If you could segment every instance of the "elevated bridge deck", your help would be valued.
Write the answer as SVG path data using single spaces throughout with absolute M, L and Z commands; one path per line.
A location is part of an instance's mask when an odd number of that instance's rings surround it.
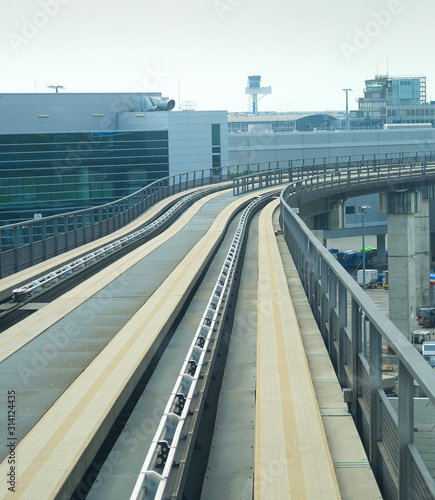
M 108 433 L 110 428 L 181 311 L 195 284 L 217 250 L 236 213 L 259 193 L 251 193 L 235 200 L 229 193 L 211 195 L 198 203 L 162 234 L 2 334 L 0 341 L 0 364 L 2 392 L 16 391 L 18 416 L 16 456 L 20 458 L 15 487 L 20 499 L 35 498 L 35 490 L 41 498 L 70 498 Z M 255 227 L 241 283 L 241 293 L 234 319 L 234 331 L 242 333 L 243 341 L 235 347 L 241 336 L 232 337 L 222 388 L 222 399 L 217 403 L 216 442 L 212 443 L 208 468 L 204 483 L 203 498 L 210 498 L 218 486 L 220 495 L 232 498 L 235 492 L 242 498 L 315 498 L 381 498 L 356 429 L 343 401 L 341 391 L 323 343 L 334 343 L 336 330 L 340 336 L 337 357 L 349 365 L 339 365 L 339 379 L 357 382 L 355 374 L 343 371 L 363 363 L 362 394 L 355 391 L 353 404 L 367 397 L 367 376 L 372 376 L 371 398 L 374 402 L 377 394 L 372 373 L 379 363 L 377 356 L 369 368 L 353 338 L 361 333 L 358 304 L 365 302 L 352 287 L 352 329 L 348 328 L 345 316 L 346 301 L 335 310 L 325 328 L 325 311 L 314 301 L 326 290 L 316 273 L 304 265 L 302 272 L 303 286 L 309 290 L 308 299 L 303 299 L 301 283 L 280 235 L 276 237 L 272 217 L 276 204 L 264 210 Z M 157 427 L 163 393 L 173 384 L 172 363 L 179 364 L 176 333 L 155 373 L 156 386 L 144 395 L 145 407 L 156 411 L 126 423 L 141 431 L 144 424 Z M 103 481 L 110 486 L 104 471 L 116 478 L 119 471 L 116 456 L 108 456 L 109 469 L 103 468 L 89 495 L 94 498 L 118 498 L 126 493 L 108 487 L 104 497 L 98 487 Z M 199 301 L 193 301 L 180 323 L 180 331 L 193 330 L 200 314 Z M 242 428 L 233 422 L 238 399 L 247 411 L 237 411 L 237 419 L 244 418 L 245 437 L 234 444 L 234 438 Z M 331 286 L 331 300 L 345 296 L 344 285 L 335 280 Z M 8 449 L 4 446 L 0 476 L 6 478 L 9 470 Z M 367 429 L 367 420 L 376 418 L 364 407 L 357 421 Z M 0 498 L 14 498 L 5 481 L 0 489 Z M 188 481 L 185 490 L 194 498 L 200 498 L 196 483 L 190 492 Z M 417 368 L 416 378 L 426 381 L 428 370 Z M 409 375 L 406 371 L 401 386 L 410 394 Z M 306 247 L 310 257 L 320 250 L 311 241 Z M 383 398 L 391 428 L 397 423 Z M 56 342 L 64 332 L 69 332 L 65 347 Z M 128 467 L 126 484 L 134 486 L 132 469 Z M 379 343 L 380 326 L 373 333 L 373 348 Z M 410 449 L 420 470 L 424 470 L 412 445 Z M 383 324 L 377 311 L 373 309 L 374 322 Z M 154 498 L 149 490 L 142 490 L 142 498 Z M 322 262 L 322 277 L 328 276 L 328 266 Z M 246 333 L 246 318 L 256 318 Z M 403 402 L 398 406 L 402 419 L 406 412 Z M 401 446 L 407 443 L 405 434 L 399 435 Z M 0 409 L 6 415 L 7 410 L 4 397 Z M 222 471 L 234 469 L 238 472 L 229 476 Z M 320 316 L 323 322 L 320 335 L 317 326 Z M 427 492 L 431 485 L 429 480 L 421 489 Z M 398 350 L 407 353 L 407 347 L 398 345 Z M 395 451 L 387 449 L 382 460 Z M 234 306 L 234 298 L 229 295 L 226 299 Z M 7 442 L 8 436 L 4 433 L 0 441 Z M 389 487 L 391 492 L 397 490 L 397 484 Z M 341 323 L 338 329 L 335 314 Z M 121 281 L 111 285 L 115 278 Z

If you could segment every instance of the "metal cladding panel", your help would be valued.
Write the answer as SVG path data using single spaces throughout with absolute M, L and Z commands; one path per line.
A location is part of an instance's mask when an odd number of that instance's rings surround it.
M 363 445 L 367 455 L 369 455 L 370 445 L 370 423 L 368 419 L 369 415 L 368 415 L 364 412 L 362 412 L 362 437 L 361 435 Z
M 352 371 L 353 362 L 352 361 L 352 345 L 351 340 L 345 330 L 345 332 L 344 338 L 346 357 L 346 363 L 349 367 L 350 371 Z M 356 390 L 356 387 L 351 389 Z
M 392 465 L 398 472 L 398 435 L 397 422 L 395 422 L 388 410 L 387 405 L 390 406 L 388 402 L 386 403 L 384 402 L 382 406 L 382 434 L 383 442 L 385 446 L 389 456 Z
M 433 480 L 431 485 L 427 483 L 421 470 L 417 465 L 417 463 L 413 460 L 413 469 L 414 479 L 413 490 L 409 496 L 410 499 L 414 499 L 435 500 L 435 484 Z M 426 469 L 426 478 L 429 474 Z
M 394 478 L 391 476 L 390 471 L 387 464 L 385 460 L 383 459 L 381 464 L 382 468 L 382 475 L 383 479 L 382 484 L 382 492 L 384 500 L 398 500 L 398 485 Z
M 368 408 L 370 408 L 370 376 L 368 370 L 366 370 L 363 365 L 362 370 L 362 394 L 364 401 Z

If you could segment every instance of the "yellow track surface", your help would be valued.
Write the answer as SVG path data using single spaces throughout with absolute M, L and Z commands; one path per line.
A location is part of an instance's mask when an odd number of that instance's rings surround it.
M 0 337 L 0 362 L 30 341 L 67 314 L 71 312 L 81 304 L 94 295 L 147 255 L 151 253 L 181 230 L 208 201 L 223 193 L 219 192 L 207 196 L 197 202 L 181 215 L 179 219 L 164 232 L 101 271 L 93 278 L 85 281 L 43 308 L 7 330 Z
M 272 224 L 272 215 L 279 203 L 278 199 L 263 210 L 259 220 L 259 257 L 257 371 L 256 406 L 254 499 L 317 500 L 341 499 L 341 497 L 321 418 L 293 304 L 290 295 Z

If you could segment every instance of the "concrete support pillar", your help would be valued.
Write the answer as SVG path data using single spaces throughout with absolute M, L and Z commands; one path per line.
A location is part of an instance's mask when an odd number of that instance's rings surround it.
M 343 202 L 341 200 L 337 201 L 329 202 L 329 211 L 318 214 L 308 217 L 304 220 L 306 224 L 321 243 L 325 246 L 327 245 L 327 240 L 323 237 L 324 230 L 331 229 L 340 229 L 344 228 L 344 212 L 343 208 L 344 206 Z
M 433 260 L 435 253 L 435 233 L 430 233 L 430 241 L 431 259 Z M 431 268 L 431 272 L 434 272 L 434 268 Z
M 421 211 L 421 192 L 416 190 L 399 191 L 380 194 L 380 213 L 387 213 L 389 248 L 388 262 L 389 276 L 389 314 L 392 321 L 405 336 L 409 339 L 409 333 L 416 328 L 415 316 L 416 308 L 416 283 L 417 279 L 415 253 L 415 213 Z
M 385 234 L 380 234 L 378 235 L 377 236 L 377 260 L 379 264 L 385 264 L 386 262 L 386 257 L 385 250 L 386 252 L 385 245 Z
M 416 307 L 430 306 L 430 265 L 431 261 L 430 248 L 429 206 L 429 199 L 422 198 L 421 206 L 421 210 L 415 213 L 415 250 L 416 272 Z
M 328 240 L 324 239 L 324 231 L 320 229 L 311 229 L 312 232 L 319 241 L 326 247 L 327 243 L 327 241 Z

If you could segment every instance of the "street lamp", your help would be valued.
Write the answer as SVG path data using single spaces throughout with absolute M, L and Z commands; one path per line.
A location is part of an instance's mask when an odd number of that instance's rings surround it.
M 362 256 L 363 264 L 363 274 L 362 287 L 365 292 L 366 286 L 366 275 L 365 242 L 365 234 L 364 217 L 367 212 L 371 207 L 367 205 L 360 205 L 359 208 L 359 214 L 362 218 L 362 250 L 363 258 Z M 363 338 L 364 356 L 367 360 L 367 343 L 366 322 L 364 317 L 363 328 Z
M 61 85 L 50 85 L 46 87 L 48 88 L 55 89 L 56 91 L 56 93 L 58 93 L 58 89 L 64 89 L 65 87 Z
M 349 116 L 348 103 L 348 92 L 352 91 L 352 89 L 347 88 L 345 89 L 341 89 L 346 92 L 346 130 L 349 130 L 350 128 Z
M 363 251 L 362 249 L 363 255 L 363 288 L 365 291 L 365 277 L 366 279 L 365 270 L 365 232 L 364 217 L 367 212 L 371 207 L 367 205 L 363 205 L 359 207 L 359 213 L 362 217 L 362 243 Z

